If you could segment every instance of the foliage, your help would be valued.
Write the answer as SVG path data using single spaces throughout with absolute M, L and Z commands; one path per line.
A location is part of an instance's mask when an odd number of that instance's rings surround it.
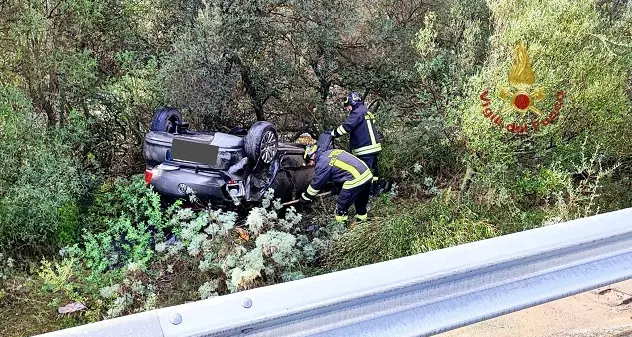
M 42 261 L 39 274 L 45 292 L 55 295 L 51 305 L 57 305 L 63 301 L 77 301 L 89 304 L 86 316 L 91 321 L 153 309 L 164 303 L 171 303 L 168 297 L 170 284 L 178 284 L 178 278 L 187 277 L 182 266 L 195 266 L 199 286 L 195 297 L 206 298 L 258 286 L 297 279 L 304 277 L 301 267 L 312 263 L 329 248 L 327 241 L 328 230 L 310 234 L 298 226 L 303 217 L 292 208 L 282 209 L 278 200 L 272 201 L 274 190 L 269 190 L 261 207 L 253 208 L 242 225 L 237 225 L 237 213 L 209 209 L 195 213 L 176 204 L 161 210 L 158 194 L 139 184 L 133 188 L 122 188 L 130 182 L 119 181 L 116 185 L 125 190 L 120 214 L 108 222 L 107 229 L 99 233 L 86 232 L 83 236 L 84 248 L 74 244 L 61 250 L 61 261 Z M 191 300 L 195 298 L 186 297 L 182 300 Z
M 418 58 L 413 60 L 420 84 L 413 95 L 395 95 L 396 99 L 381 105 L 382 118 L 379 125 L 383 131 L 385 148 L 380 159 L 380 168 L 385 175 L 399 180 L 401 171 L 410 171 L 415 166 L 419 166 L 425 175 L 446 178 L 454 175 L 461 170 L 463 157 L 463 142 L 458 137 L 458 128 L 461 112 L 461 103 L 464 99 L 463 88 L 469 77 L 475 74 L 481 67 L 487 51 L 486 42 L 490 33 L 487 28 L 488 22 L 488 9 L 483 1 L 452 1 L 422 15 L 420 26 L 410 38 L 411 44 Z M 438 29 L 445 26 L 450 28 Z
M 381 216 L 376 214 L 373 220 L 356 226 L 351 230 L 336 238 L 328 262 L 329 266 L 336 269 L 344 269 L 394 259 L 432 250 L 444 248 L 455 245 L 493 237 L 498 235 L 502 232 L 491 223 L 469 209 L 467 204 L 460 204 L 452 192 L 447 191 L 440 196 L 433 198 L 429 203 L 422 205 L 415 205 L 403 200 L 397 200 L 398 205 L 405 207 L 396 213 L 387 212 Z
M 8 277 L 12 276 L 15 271 L 15 264 L 14 266 L 15 260 L 10 257 L 5 258 L 3 254 L 0 253 L 0 279 L 5 281 Z
M 170 247 L 165 243 L 158 244 L 156 249 L 171 255 L 185 249 L 188 255 L 199 261 L 199 271 L 209 273 L 211 278 L 200 287 L 200 296 L 204 298 L 215 296 L 225 289 L 230 293 L 254 287 L 303 277 L 296 267 L 305 259 L 302 249 L 311 242 L 299 234 L 301 229 L 296 228 L 302 217 L 291 207 L 287 210 L 284 218 L 279 218 L 278 213 L 282 207 L 277 203 L 272 203 L 273 190 L 269 189 L 261 206 L 251 210 L 244 225 L 248 229 L 236 226 L 236 214 L 219 210 L 200 213 L 196 216 L 191 212 L 184 210 L 178 213 L 182 242 Z M 314 253 L 310 245 L 308 255 L 313 256 Z
M 32 308 L 31 297 L 53 306 L 45 310 L 57 328 L 104 319 L 418 253 L 628 207 L 632 201 L 630 134 L 632 89 L 632 1 L 432 0 L 428 1 L 308 0 L 238 2 L 189 0 L 146 2 L 122 0 L 20 0 L 0 3 L 0 201 L 0 309 L 10 313 L 16 305 Z M 391 191 L 371 201 L 369 222 L 348 229 L 331 221 L 335 198 L 324 198 L 309 212 L 284 209 L 271 195 L 245 217 L 211 208 L 195 213 L 176 204 L 166 208 L 138 174 L 144 170 L 142 145 L 153 111 L 160 106 L 177 106 L 192 127 L 223 130 L 265 119 L 274 123 L 283 139 L 309 131 L 313 135 L 336 128 L 347 115 L 339 103 L 349 90 L 359 90 L 377 121 L 384 149 L 379 158 L 380 176 L 396 183 Z M 530 134 L 513 134 L 495 126 L 481 114 L 480 92 L 488 88 L 494 113 L 507 107 L 498 97 L 520 41 L 524 43 L 545 99 L 535 103 L 546 114 L 552 109 L 557 89 L 566 91 L 563 107 L 555 122 Z M 86 312 L 57 320 L 55 307 L 77 300 L 89 307 Z M 32 279 L 25 275 L 27 256 L 43 256 Z M 536 117 L 503 111 L 505 122 Z M 348 138 L 342 136 L 335 144 L 343 149 Z
M 320 105 L 323 115 L 322 105 L 328 96 L 335 65 L 336 48 L 341 46 L 341 33 L 351 25 L 354 9 L 346 0 L 324 1 L 284 1 L 268 0 L 254 3 L 227 3 L 219 1 L 208 1 L 195 18 L 192 28 L 181 34 L 176 41 L 172 52 L 166 59 L 160 76 L 164 85 L 163 90 L 167 103 L 188 109 L 207 127 L 221 128 L 240 123 L 248 124 L 254 120 L 282 121 L 281 117 L 310 123 L 297 112 L 313 117 L 313 109 Z M 338 8 L 348 8 L 345 19 Z M 286 125 L 291 128 L 294 123 L 285 120 Z M 279 117 L 279 111 L 291 111 Z
M 43 280 L 44 284 L 43 290 L 46 291 L 59 294 L 62 298 L 73 301 L 86 302 L 85 294 L 90 293 L 85 290 L 81 289 L 83 284 L 75 280 L 79 277 L 84 276 L 80 267 L 80 263 L 77 257 L 73 256 L 58 262 L 42 261 L 38 276 Z M 95 289 L 89 284 L 84 284 L 89 288 Z M 59 300 L 53 302 L 53 305 L 58 304 Z
M 142 148 L 145 134 L 154 111 L 161 103 L 157 76 L 158 70 L 158 61 L 157 56 L 148 56 L 142 51 L 125 51 L 112 54 L 113 61 L 118 65 L 118 75 L 103 81 L 97 100 L 92 100 L 90 106 L 91 116 L 94 120 L 93 135 L 98 141 L 91 142 L 89 149 L 99 162 L 101 167 L 108 169 L 107 173 L 128 176 L 136 173 L 143 168 Z
M 45 114 L 49 125 L 63 124 L 72 110 L 79 110 L 88 115 L 88 101 L 93 98 L 103 80 L 116 73 L 116 66 L 112 66 L 112 56 L 118 50 L 131 47 L 142 40 L 142 24 L 143 4 L 137 3 L 133 6 L 126 6 L 115 1 L 104 1 L 100 2 L 71 0 L 47 2 L 41 1 L 16 1 L 2 5 L 4 14 L 0 20 L 0 33 L 3 37 L 2 42 L 1 54 L 6 63 L 0 72 L 0 78 L 5 78 L 24 87 L 37 109 Z
M 74 204 L 68 204 L 60 207 L 58 214 L 59 214 L 59 220 L 58 241 L 60 245 L 68 245 L 77 242 L 79 239 L 80 234 L 79 229 L 79 210 L 77 204 L 73 203 Z
M 135 224 L 149 221 L 149 226 L 155 226 L 156 223 L 160 223 L 161 216 L 160 209 L 162 204 L 158 195 L 150 189 L 146 188 L 146 184 L 143 175 L 138 174 L 128 178 L 117 178 L 112 181 L 106 181 L 95 191 L 93 199 L 86 218 L 85 229 L 90 233 L 99 233 L 109 230 L 108 220 L 118 219 L 123 216 L 131 223 Z M 180 206 L 181 202 L 179 201 L 171 205 L 174 207 Z
M 166 232 L 172 225 L 169 221 L 181 203 L 175 203 L 163 211 L 159 195 L 145 187 L 143 177 L 139 175 L 132 177 L 131 181 L 121 180 L 116 181 L 112 192 L 108 192 L 98 201 L 104 204 L 94 203 L 98 207 L 114 200 L 114 206 L 99 208 L 100 214 L 92 219 L 98 221 L 102 219 L 106 221 L 104 231 L 94 231 L 98 226 L 91 226 L 93 230 L 87 230 L 83 238 L 85 246 L 85 258 L 87 266 L 91 271 L 91 280 L 98 280 L 102 273 L 113 268 L 126 266 L 133 262 L 138 268 L 145 270 L 153 256 L 153 244 L 158 241 L 162 241 Z
M 86 191 L 91 177 L 80 169 L 80 163 L 75 159 L 73 150 L 74 140 L 73 135 L 80 132 L 85 126 L 78 119 L 76 124 L 70 124 L 66 127 L 54 130 L 47 130 L 45 122 L 34 112 L 30 102 L 17 88 L 4 86 L 0 90 L 0 149 L 0 210 L 0 250 L 6 251 L 10 248 L 23 244 L 25 253 L 36 249 L 44 251 L 55 246 L 60 241 L 71 241 L 76 238 L 77 224 L 73 218 L 74 206 Z M 69 122 L 75 123 L 74 117 Z
M 622 42 L 630 39 L 628 27 L 632 21 L 630 4 L 622 5 L 624 9 L 618 19 L 606 18 L 593 1 L 581 2 L 559 0 L 545 3 L 518 1 L 491 1 L 490 6 L 494 28 L 488 61 L 478 74 L 470 78 L 466 84 L 460 123 L 460 132 L 467 145 L 467 163 L 475 173 L 472 180 L 473 194 L 493 196 L 496 201 L 505 205 L 520 197 L 510 188 L 518 181 L 529 184 L 520 176 L 527 171 L 526 177 L 544 173 L 541 169 L 552 165 L 556 159 L 576 156 L 581 150 L 583 136 L 590 135 L 591 143 L 600 144 L 609 161 L 620 156 L 630 156 L 629 147 L 617 140 L 630 138 L 629 129 L 619 127 L 630 123 L 629 97 L 626 92 L 626 74 L 632 66 L 631 47 Z M 493 110 L 499 113 L 504 107 L 496 96 L 497 86 L 507 86 L 507 72 L 515 54 L 515 49 L 520 41 L 525 41 L 536 79 L 536 86 L 543 87 L 547 98 L 536 104 L 547 114 L 552 110 L 557 90 L 564 90 L 566 94 L 560 116 L 552 123 L 539 129 L 537 133 L 515 134 L 492 125 L 483 115 L 478 97 L 483 90 L 490 89 Z M 505 123 L 535 116 L 522 117 L 509 111 L 504 116 Z M 553 183 L 552 189 L 559 188 L 559 184 Z M 566 162 L 562 161 L 565 170 L 569 169 Z
M 619 162 L 608 168 L 603 167 L 604 154 L 600 152 L 599 146 L 597 146 L 589 159 L 586 155 L 586 150 L 587 136 L 582 144 L 581 159 L 579 163 L 573 163 L 573 170 L 569 172 L 557 172 L 558 177 L 562 175 L 565 179 L 564 190 L 552 191 L 548 192 L 554 199 L 555 203 L 550 215 L 544 224 L 550 225 L 559 222 L 569 221 L 579 218 L 592 216 L 600 213 L 601 207 L 601 195 L 604 186 L 603 183 L 609 179 L 620 164 Z

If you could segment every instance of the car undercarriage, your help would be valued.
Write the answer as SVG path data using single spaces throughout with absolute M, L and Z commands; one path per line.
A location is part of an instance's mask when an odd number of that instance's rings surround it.
M 145 180 L 163 199 L 190 201 L 221 207 L 247 207 L 260 201 L 267 190 L 274 189 L 274 197 L 286 201 L 296 199 L 301 192 L 305 190 L 311 181 L 314 171 L 313 166 L 306 165 L 303 159 L 305 143 L 291 143 L 279 142 L 277 131 L 271 123 L 259 121 L 255 123 L 245 132 L 226 133 L 189 130 L 176 109 L 170 108 L 158 109 L 153 118 L 150 131 L 145 136 L 143 152 L 146 163 Z M 206 162 L 191 160 L 196 155 L 200 158 L 207 158 L 212 151 L 216 151 L 215 162 Z M 190 150 L 188 156 L 176 153 L 174 142 L 185 145 L 177 145 Z

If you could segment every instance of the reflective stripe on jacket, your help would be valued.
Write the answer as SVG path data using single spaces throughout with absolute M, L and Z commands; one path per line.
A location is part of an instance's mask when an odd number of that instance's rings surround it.
M 372 180 L 373 176 L 371 172 L 365 163 L 353 155 L 343 150 L 337 149 L 326 151 L 319 154 L 316 159 L 315 170 L 312 181 L 307 190 L 308 196 L 315 196 L 324 186 L 330 180 L 336 183 L 343 183 L 342 189 L 350 189 L 361 185 Z
M 345 122 L 332 132 L 332 136 L 338 137 L 348 133 L 350 134 L 350 143 L 351 152 L 355 155 L 364 155 L 378 152 L 382 149 L 375 125 L 375 117 L 369 112 L 363 104 L 359 104 L 355 109 L 351 111 Z

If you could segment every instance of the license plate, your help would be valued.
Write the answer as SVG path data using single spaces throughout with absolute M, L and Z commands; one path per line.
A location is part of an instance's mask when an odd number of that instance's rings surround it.
M 206 164 L 211 166 L 216 164 L 219 150 L 219 147 L 214 145 L 190 141 L 178 138 L 174 138 L 172 143 L 171 154 L 173 159 Z

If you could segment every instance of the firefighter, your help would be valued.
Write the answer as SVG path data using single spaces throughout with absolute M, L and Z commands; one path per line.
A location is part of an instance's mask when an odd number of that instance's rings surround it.
M 373 175 L 372 187 L 370 193 L 374 196 L 378 191 L 378 155 L 382 149 L 377 129 L 375 125 L 375 118 L 373 114 L 367 110 L 358 92 L 353 91 L 345 98 L 344 107 L 350 114 L 343 123 L 337 128 L 330 133 L 335 138 L 342 136 L 348 133 L 350 134 L 350 140 L 349 142 L 351 153 L 366 163 L 371 170 Z
M 333 149 L 331 133 L 322 133 L 316 145 L 308 146 L 305 152 L 305 157 L 310 163 L 314 162 L 315 167 L 314 176 L 306 191 L 301 194 L 300 204 L 309 204 L 329 180 L 341 186 L 337 202 L 336 221 L 344 224 L 348 223 L 348 211 L 351 205 L 355 205 L 357 221 L 365 221 L 367 217 L 367 207 L 371 183 L 373 176 L 367 165 L 357 157 L 341 149 Z

